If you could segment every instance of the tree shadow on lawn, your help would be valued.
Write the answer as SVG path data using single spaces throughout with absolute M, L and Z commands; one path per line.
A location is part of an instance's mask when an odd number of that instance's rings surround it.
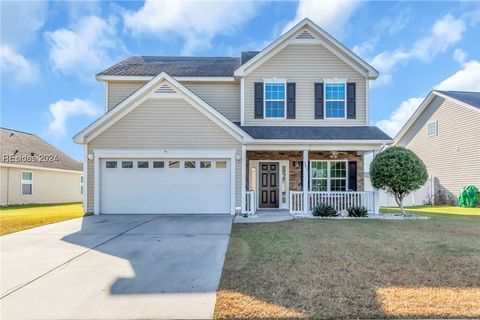
M 480 217 L 468 219 L 445 219 L 437 218 L 427 221 L 345 221 L 341 220 L 319 221 L 294 221 L 270 224 L 234 225 L 218 295 L 215 314 L 217 318 L 397 318 L 480 318 Z

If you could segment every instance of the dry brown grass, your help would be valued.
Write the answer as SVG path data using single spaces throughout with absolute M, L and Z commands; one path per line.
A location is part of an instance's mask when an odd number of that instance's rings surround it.
M 255 319 L 259 318 L 292 319 L 306 318 L 304 313 L 260 300 L 254 297 L 229 290 L 222 290 L 217 293 L 217 309 L 216 318 L 228 318 Z
M 356 221 L 334 220 L 294 221 L 270 224 L 234 225 L 216 304 L 216 318 L 271 318 L 300 317 L 323 319 L 370 318 L 416 318 L 449 317 L 478 318 L 480 305 L 478 294 L 480 286 L 480 217 L 455 216 L 451 217 L 436 217 L 429 221 Z
M 378 291 L 378 298 L 381 304 L 381 307 L 385 315 L 396 317 L 413 317 L 448 318 L 456 317 L 459 318 L 467 316 L 471 317 L 480 318 L 480 289 L 476 288 L 416 288 L 391 287 L 387 288 L 380 288 Z

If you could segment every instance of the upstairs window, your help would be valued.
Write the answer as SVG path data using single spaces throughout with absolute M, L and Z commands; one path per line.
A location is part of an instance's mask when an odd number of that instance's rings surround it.
M 435 136 L 438 134 L 438 123 L 439 122 L 436 121 L 428 123 L 427 128 L 427 135 L 428 137 Z
M 285 119 L 286 111 L 285 112 L 286 102 L 286 82 L 265 82 L 265 118 L 276 119 Z
M 346 83 L 330 82 L 332 83 L 325 83 L 325 118 L 329 118 L 333 119 L 338 118 L 346 118 Z

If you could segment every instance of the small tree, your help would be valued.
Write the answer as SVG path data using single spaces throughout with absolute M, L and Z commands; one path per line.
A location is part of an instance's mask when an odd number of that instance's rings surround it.
M 428 174 L 425 166 L 421 159 L 412 151 L 402 147 L 391 147 L 380 153 L 374 158 L 370 166 L 370 174 L 372 186 L 377 189 L 383 189 L 395 197 L 395 199 L 400 208 L 402 214 L 406 214 L 403 207 L 403 199 L 411 192 L 418 189 L 425 184 Z

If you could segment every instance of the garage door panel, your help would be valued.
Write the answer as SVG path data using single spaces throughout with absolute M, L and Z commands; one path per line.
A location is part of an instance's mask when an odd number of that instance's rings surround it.
M 168 161 L 165 162 L 165 168 L 152 168 L 152 161 L 158 160 L 149 160 L 149 168 L 138 168 L 135 159 L 133 168 L 121 168 L 121 159 L 106 159 L 101 161 L 101 213 L 164 213 L 168 214 L 179 213 L 218 213 L 225 214 L 230 212 L 230 175 L 229 164 L 224 168 L 200 168 L 198 159 L 196 161 L 196 168 L 183 168 L 184 164 L 181 160 L 181 168 L 168 168 Z M 118 161 L 117 168 L 105 168 L 105 161 Z

